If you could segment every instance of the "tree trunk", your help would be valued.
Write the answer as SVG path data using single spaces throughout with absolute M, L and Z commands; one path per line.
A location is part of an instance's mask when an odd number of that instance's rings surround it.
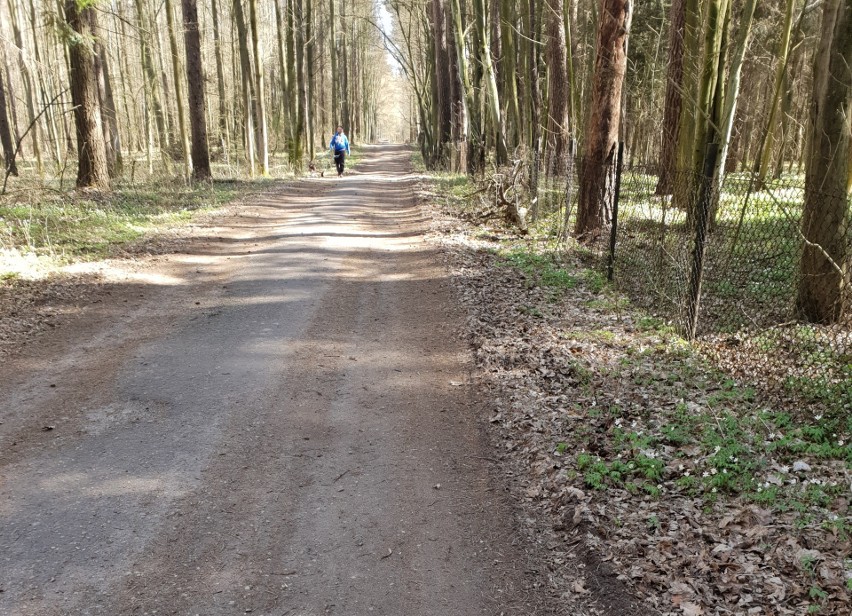
M 344 127 L 344 131 L 349 131 L 351 127 L 351 119 L 350 94 L 348 85 L 349 81 L 349 72 L 348 47 L 351 42 L 347 29 L 346 10 L 341 13 L 341 53 L 339 58 L 340 64 L 339 68 L 341 79 L 340 85 L 341 91 L 341 117 L 339 121 Z M 345 10 L 345 0 L 344 1 L 344 8 Z
M 765 136 L 760 154 L 759 164 L 757 173 L 759 185 L 764 185 L 771 165 L 776 133 L 778 128 L 776 119 L 780 101 L 783 95 L 783 88 L 790 48 L 790 43 L 792 32 L 794 11 L 796 0 L 786 0 L 784 27 L 779 43 L 773 92 L 770 104 Z
M 244 16 L 241 0 L 233 0 L 233 15 L 237 29 L 241 79 L 243 95 L 244 127 L 244 137 L 248 162 L 251 176 L 256 172 L 256 154 L 255 127 L 257 123 L 256 108 L 254 101 L 255 96 L 252 65 L 248 47 L 249 43 L 249 35 Z
M 164 9 L 166 13 L 169 44 L 171 52 L 171 58 L 172 76 L 174 84 L 178 121 L 178 127 L 186 177 L 190 177 L 192 173 L 192 162 L 189 138 L 189 133 L 186 120 L 184 95 L 182 85 L 178 47 L 175 30 L 174 15 L 172 0 L 165 0 Z
M 850 227 L 847 187 L 850 151 L 850 126 L 849 119 L 852 96 L 852 8 L 852 0 L 825 0 L 820 47 L 815 59 L 811 114 L 811 137 L 806 174 L 805 201 L 801 229 L 806 241 L 801 258 L 797 306 L 802 315 L 812 323 L 833 323 L 840 319 L 848 308 L 850 297 L 850 267 L 847 235 Z
M 599 18 L 599 28 L 592 94 L 592 104 L 585 142 L 585 159 L 582 166 L 578 211 L 575 232 L 580 238 L 591 239 L 597 236 L 610 221 L 611 206 L 614 195 L 614 176 L 613 172 L 619 136 L 622 90 L 627 64 L 627 47 L 632 17 L 632 2 L 628 0 L 601 0 Z
M 546 172 L 548 176 L 564 174 L 567 168 L 567 160 L 570 136 L 570 118 L 569 114 L 570 94 L 570 83 L 568 78 L 567 51 L 563 12 L 564 8 L 564 0 L 547 0 L 545 8 L 547 20 L 548 88 L 548 113 L 546 133 Z
M 118 120 L 106 47 L 99 39 L 95 45 L 95 71 L 98 83 L 98 91 L 103 123 L 104 137 L 108 163 L 111 177 L 117 177 L 121 174 L 122 161 L 121 142 L 118 125 Z
M 531 97 L 530 106 L 530 136 L 533 153 L 532 160 L 533 168 L 530 181 L 530 191 L 533 201 L 531 209 L 531 217 L 535 219 L 538 209 L 538 191 L 539 157 L 541 150 L 541 91 L 539 81 L 539 48 L 536 38 L 539 29 L 537 4 L 536 0 L 528 0 L 529 16 L 529 31 L 527 60 L 529 64 L 528 73 L 530 77 L 530 84 L 529 89 Z
M 434 43 L 434 57 L 435 79 L 437 97 L 435 103 L 437 110 L 437 128 L 435 135 L 437 154 L 439 158 L 443 158 L 444 154 L 443 150 L 444 146 L 451 138 L 451 118 L 452 114 L 449 57 L 445 28 L 446 20 L 444 0 L 431 0 L 431 26 Z
M 463 104 L 460 109 L 460 140 L 464 143 L 465 153 L 466 172 L 470 173 L 475 170 L 474 160 L 478 134 L 475 134 L 474 125 L 470 117 L 476 112 L 473 92 L 468 65 L 468 56 L 465 41 L 460 0 L 452 0 L 452 6 L 454 38 L 457 64 Z
M 707 144 L 715 141 L 718 123 L 718 113 L 713 113 L 718 107 L 717 84 L 721 82 L 723 76 L 720 67 L 724 60 L 722 49 L 729 0 L 708 0 L 704 41 L 704 58 L 699 86 L 694 132 L 692 138 L 693 153 L 692 157 L 694 173 L 700 174 L 704 168 L 704 161 Z
M 508 107 L 507 130 L 511 124 L 511 136 L 507 133 L 507 139 L 514 148 L 523 141 L 524 128 L 519 101 L 518 81 L 516 77 L 518 64 L 517 60 L 520 50 L 515 42 L 516 10 L 511 0 L 501 0 L 501 8 L 503 31 L 502 37 L 503 49 L 503 63 L 505 67 L 504 75 L 509 75 L 505 80 L 506 98 Z
M 508 160 L 508 153 L 505 140 L 505 129 L 501 111 L 499 93 L 496 78 L 496 74 L 491 53 L 490 32 L 487 8 L 484 0 L 474 0 L 474 5 L 479 35 L 479 47 L 480 59 L 488 95 L 488 106 L 494 134 L 496 153 L 496 161 L 498 165 L 505 164 Z
M 726 170 L 734 122 L 740 90 L 742 67 L 751 31 L 754 13 L 758 0 L 747 0 L 742 12 L 738 27 L 738 36 L 735 47 L 731 55 L 731 63 L 729 71 L 728 82 L 720 126 L 721 136 L 720 140 L 721 146 L 717 162 L 715 175 L 717 184 L 721 187 Z
M 0 141 L 2 144 L 4 155 L 4 170 L 13 176 L 18 176 L 18 172 L 15 159 L 15 149 L 8 119 L 7 107 L 5 90 L 3 82 L 2 71 L 0 71 Z
M 211 13 L 214 38 L 214 46 L 217 74 L 217 83 L 219 102 L 219 141 L 226 156 L 230 140 L 230 134 L 228 118 L 227 99 L 225 84 L 223 60 L 222 59 L 221 38 L 219 24 L 218 0 L 212 0 L 211 5 Z
M 137 23 L 141 53 L 142 65 L 146 83 L 146 93 L 154 118 L 160 142 L 160 147 L 163 152 L 168 148 L 170 143 L 164 115 L 158 92 L 159 88 L 159 82 L 154 65 L 150 41 L 151 29 L 143 4 L 143 0 L 135 0 Z
M 467 135 L 467 117 L 465 109 L 464 90 L 459 65 L 459 54 L 457 46 L 454 22 L 454 14 L 451 3 L 450 8 L 445 8 L 446 17 L 445 28 L 447 43 L 450 78 L 451 134 L 453 146 L 457 153 L 452 170 L 461 173 L 467 173 L 466 141 Z
M 684 48 L 684 31 L 685 23 L 684 0 L 672 0 L 670 12 L 670 30 L 667 81 L 666 89 L 661 154 L 659 164 L 659 174 L 655 194 L 660 195 L 669 195 L 672 190 L 672 178 L 677 162 L 677 150 L 679 125 L 682 103 L 682 95 Z
M 189 115 L 192 138 L 191 154 L 192 158 L 193 178 L 198 181 L 205 181 L 211 179 L 210 161 L 207 140 L 207 130 L 205 118 L 205 100 L 204 77 L 202 65 L 199 27 L 198 22 L 196 0 L 182 0 L 182 10 L 186 56 L 187 60 L 186 67 L 188 90 Z
M 330 44 L 331 67 L 331 80 L 332 102 L 331 114 L 332 122 L 336 125 L 340 120 L 340 90 L 339 88 L 340 80 L 338 60 L 338 37 L 336 11 L 337 0 L 329 0 L 331 46 Z
M 304 0 L 305 4 L 304 18 L 305 30 L 305 62 L 304 66 L 305 92 L 304 110 L 305 122 L 305 136 L 308 160 L 313 160 L 315 154 L 314 131 L 315 114 L 313 110 L 316 105 L 315 96 L 315 83 L 314 76 L 316 63 L 315 58 L 315 37 L 313 27 L 313 0 Z M 356 91 L 361 92 L 360 88 Z
M 18 55 L 18 63 L 22 79 L 28 114 L 28 123 L 34 122 L 30 131 L 30 136 L 36 163 L 36 169 L 40 175 L 43 171 L 40 142 L 40 129 L 38 121 L 36 121 L 35 96 L 32 74 L 24 56 L 25 50 L 17 12 L 15 7 L 18 0 L 9 0 L 10 19 Z
M 258 26 L 256 0 L 249 0 L 249 8 L 251 27 L 252 46 L 254 58 L 255 104 L 256 108 L 255 115 L 255 125 L 258 162 L 262 175 L 269 176 L 268 136 L 266 112 L 263 58 L 261 54 L 260 35 Z
M 681 84 L 681 109 L 679 121 L 677 145 L 677 168 L 684 170 L 690 170 L 694 168 L 695 162 L 693 158 L 694 150 L 694 135 L 698 110 L 697 99 L 701 41 L 699 33 L 699 0 L 684 0 L 683 69 Z M 675 194 L 675 198 L 683 196 Z
M 77 0 L 65 0 L 65 17 L 69 27 L 78 35 L 69 39 L 70 85 L 76 127 L 78 162 L 78 172 L 76 184 L 78 188 L 109 189 L 109 177 L 105 145 L 103 137 L 101 112 L 98 98 L 93 49 L 87 42 L 98 36 L 95 26 L 95 9 L 91 7 L 79 9 Z

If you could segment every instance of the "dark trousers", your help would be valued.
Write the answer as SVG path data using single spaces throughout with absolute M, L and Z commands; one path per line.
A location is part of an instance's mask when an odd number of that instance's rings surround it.
M 338 174 L 342 174 L 344 171 L 345 152 L 334 152 L 334 159 L 336 167 Z

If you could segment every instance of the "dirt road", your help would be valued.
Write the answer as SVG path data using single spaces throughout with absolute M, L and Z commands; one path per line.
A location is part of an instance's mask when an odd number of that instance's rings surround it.
M 501 483 L 489 476 L 487 447 L 476 419 L 477 403 L 468 385 L 468 353 L 456 334 L 463 322 L 433 248 L 422 238 L 424 222 L 412 196 L 407 149 L 390 146 L 370 149 L 361 168 L 343 179 L 314 179 L 263 197 L 192 244 L 186 253 L 156 264 L 132 280 L 106 285 L 57 327 L 6 360 L 0 374 L 0 614 L 16 616 L 158 614 L 346 615 L 429 616 L 545 613 L 525 576 L 526 558 L 514 535 Z

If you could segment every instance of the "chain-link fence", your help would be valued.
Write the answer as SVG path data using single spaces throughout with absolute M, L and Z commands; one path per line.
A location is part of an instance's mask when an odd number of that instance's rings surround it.
M 852 400 L 852 230 L 849 195 L 810 190 L 806 196 L 816 215 L 809 217 L 810 231 L 802 232 L 806 198 L 804 175 L 791 174 L 760 181 L 749 173 L 727 173 L 718 187 L 711 179 L 713 164 L 702 173 L 675 171 L 662 178 L 656 168 L 636 166 L 619 170 L 617 160 L 602 167 L 577 159 L 566 164 L 568 173 L 540 173 L 534 202 L 538 219 L 549 219 L 560 234 L 576 245 L 631 301 L 691 338 L 736 370 L 760 380 L 769 379 L 808 388 L 843 390 L 846 400 Z M 577 241 L 577 214 L 581 207 L 583 173 L 595 173 L 612 183 L 605 225 L 596 233 Z M 817 293 L 817 309 L 807 305 Z

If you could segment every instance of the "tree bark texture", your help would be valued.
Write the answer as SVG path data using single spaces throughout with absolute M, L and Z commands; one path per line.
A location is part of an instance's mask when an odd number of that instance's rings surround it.
M 70 87 L 75 121 L 77 144 L 78 163 L 77 188 L 109 189 L 110 183 L 105 145 L 103 135 L 101 113 L 98 96 L 92 42 L 97 34 L 95 26 L 95 9 L 91 7 L 79 9 L 77 0 L 66 0 L 65 5 L 66 22 L 77 35 L 69 43 Z
M 446 20 L 444 0 L 431 0 L 431 26 L 434 39 L 434 55 L 435 77 L 437 96 L 435 102 L 438 112 L 438 129 L 435 135 L 440 158 L 442 154 L 443 145 L 451 139 L 451 94 L 449 58 L 445 28 Z
M 570 97 L 570 86 L 567 62 L 568 58 L 563 14 L 564 10 L 564 0 L 546 0 L 545 8 L 547 21 L 548 113 L 546 128 L 546 172 L 549 176 L 565 174 L 567 167 L 567 160 L 570 137 L 570 117 L 569 113 Z
M 207 128 L 205 118 L 205 85 L 201 54 L 201 49 L 196 0 L 182 0 L 182 9 L 186 55 L 186 68 L 188 89 L 189 116 L 192 139 L 191 147 L 193 178 L 199 181 L 205 181 L 211 178 L 210 162 L 207 138 Z
M 6 95 L 3 80 L 2 71 L 0 71 L 0 141 L 2 144 L 4 155 L 4 170 L 13 176 L 17 176 L 18 172 L 15 159 L 15 148 L 13 140 L 8 117 Z
M 823 16 L 822 37 L 814 66 L 815 78 L 811 111 L 811 140 L 806 171 L 805 202 L 801 229 L 805 239 L 800 267 L 797 307 L 805 318 L 815 323 L 834 323 L 848 311 L 850 299 L 850 258 L 848 244 L 850 221 L 847 185 L 850 151 L 850 124 L 849 117 L 852 99 L 852 0 L 826 0 Z
M 672 178 L 677 162 L 677 147 L 682 98 L 683 64 L 685 16 L 684 9 L 684 0 L 672 0 L 670 11 L 670 31 L 666 90 L 661 150 L 658 179 L 655 194 L 660 195 L 670 194 L 672 189 Z
M 598 235 L 609 222 L 614 189 L 614 167 L 619 136 L 622 90 L 627 64 L 627 48 L 632 16 L 632 2 L 628 0 L 601 0 L 599 15 L 599 31 L 597 43 L 597 52 L 592 87 L 592 105 L 586 133 L 584 156 L 580 177 L 580 191 L 575 233 L 582 238 L 592 238 Z
M 249 0 L 249 8 L 251 28 L 252 48 L 254 59 L 255 104 L 256 132 L 256 142 L 258 161 L 261 173 L 265 175 L 269 175 L 268 137 L 265 96 L 264 71 L 260 43 L 260 35 L 258 27 L 256 0 Z

